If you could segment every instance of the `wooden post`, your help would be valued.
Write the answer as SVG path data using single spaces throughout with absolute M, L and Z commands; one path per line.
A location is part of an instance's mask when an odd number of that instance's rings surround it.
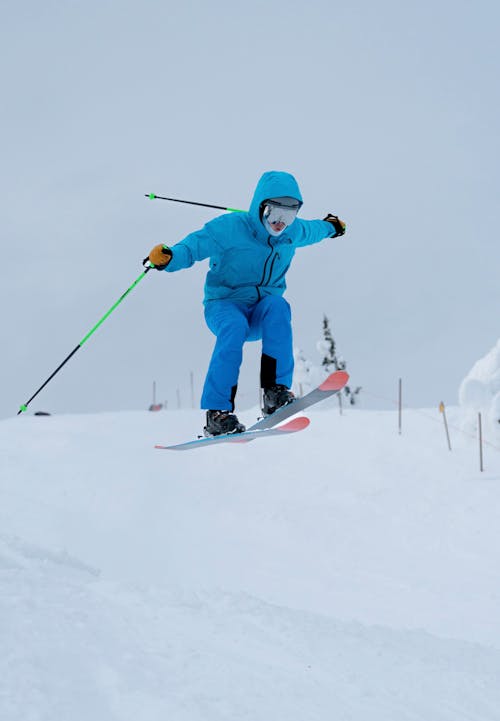
M 161 404 L 157 404 L 156 399 L 156 381 L 153 381 L 153 394 L 152 403 L 149 407 L 149 411 L 158 411 L 162 409 L 162 405 Z
M 399 378 L 398 389 L 398 427 L 399 433 L 401 436 L 402 430 L 402 380 L 403 379 Z
M 479 443 L 480 468 L 481 473 L 482 472 L 484 471 L 483 460 L 483 449 L 482 426 L 482 417 L 480 411 L 478 414 Z
M 452 450 L 451 446 L 449 433 L 446 414 L 445 406 L 443 402 L 441 402 L 439 407 L 439 411 L 443 414 L 444 423 L 448 446 L 448 447 L 450 451 Z

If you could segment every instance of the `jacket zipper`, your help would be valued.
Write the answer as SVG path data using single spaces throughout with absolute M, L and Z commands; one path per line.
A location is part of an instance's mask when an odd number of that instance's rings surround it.
M 266 284 L 266 285 L 270 285 L 271 283 L 272 274 L 274 266 L 276 260 L 279 256 L 278 252 L 276 251 L 271 263 L 269 274 Z
M 259 300 L 261 299 L 261 295 L 260 288 L 264 285 L 269 285 L 271 281 L 274 265 L 277 258 L 279 258 L 279 254 L 276 249 L 272 244 L 271 240 L 271 236 L 268 236 L 267 242 L 270 248 L 270 252 L 267 257 L 264 265 L 262 277 L 259 283 L 256 287 L 257 292 Z M 271 264 L 269 270 L 268 276 L 266 282 L 266 272 L 268 264 L 271 258 L 272 258 Z
M 264 264 L 263 272 L 262 277 L 259 283 L 258 282 L 258 287 L 261 287 L 264 283 L 268 263 L 273 254 L 274 250 L 274 249 L 271 242 L 271 236 L 268 236 L 267 242 L 270 248 L 270 252 L 268 255 Z

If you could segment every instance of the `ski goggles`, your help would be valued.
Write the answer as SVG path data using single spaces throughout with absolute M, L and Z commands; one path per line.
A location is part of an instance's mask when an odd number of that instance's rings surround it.
M 270 225 L 277 223 L 281 223 L 287 226 L 291 225 L 297 215 L 301 205 L 298 201 L 292 198 L 281 198 L 279 199 L 270 199 L 265 201 L 263 208 L 263 218 L 265 218 Z

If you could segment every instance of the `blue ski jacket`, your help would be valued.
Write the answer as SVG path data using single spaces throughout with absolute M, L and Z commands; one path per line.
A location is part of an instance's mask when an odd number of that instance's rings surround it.
M 270 236 L 260 219 L 260 206 L 266 199 L 289 196 L 303 202 L 297 182 L 291 174 L 284 172 L 270 171 L 263 174 L 258 183 L 248 212 L 233 212 L 218 217 L 210 221 L 201 229 L 190 234 L 171 248 L 173 256 L 165 271 L 171 272 L 190 267 L 197 261 L 209 258 L 210 268 L 206 277 L 204 304 L 217 300 L 226 299 L 252 305 L 268 295 L 282 295 L 286 289 L 285 276 L 297 248 L 313 244 L 335 235 L 332 224 L 322 220 L 304 220 L 297 217 L 278 237 Z

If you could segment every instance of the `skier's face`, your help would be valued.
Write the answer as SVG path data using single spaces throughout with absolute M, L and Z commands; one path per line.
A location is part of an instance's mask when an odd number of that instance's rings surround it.
M 284 229 L 293 223 L 300 207 L 300 203 L 296 200 L 292 198 L 274 198 L 266 201 L 263 207 L 263 211 L 262 215 L 263 221 L 273 235 L 278 235 L 282 233 Z
M 281 233 L 285 228 L 286 226 L 285 222 L 281 221 L 282 220 L 278 220 L 276 221 L 269 221 L 269 223 L 274 231 L 277 233 Z

